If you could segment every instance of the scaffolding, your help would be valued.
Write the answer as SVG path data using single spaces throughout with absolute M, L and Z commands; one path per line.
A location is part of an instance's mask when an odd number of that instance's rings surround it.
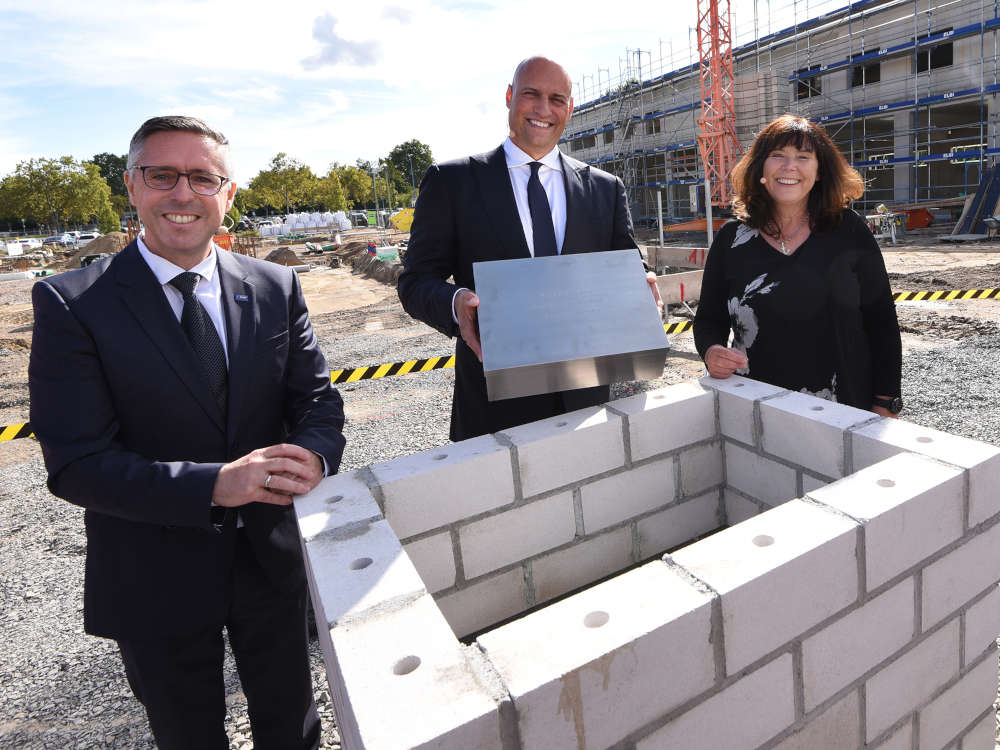
M 842 0 L 756 0 L 734 4 L 733 91 L 736 137 L 744 149 L 764 125 L 779 114 L 792 112 L 821 122 L 850 163 L 860 171 L 868 188 L 855 207 L 865 211 L 877 204 L 928 202 L 960 197 L 975 191 L 981 176 L 1000 153 L 998 137 L 1000 78 L 1000 0 L 859 0 L 848 5 Z M 699 214 L 704 204 L 697 188 L 705 178 L 697 146 L 698 118 L 703 116 L 698 47 L 691 27 L 686 46 L 667 41 L 652 51 L 629 50 L 619 62 L 617 79 L 604 67 L 576 84 L 577 106 L 561 144 L 569 154 L 619 175 L 626 184 L 634 218 L 639 226 L 655 224 L 656 192 L 662 192 L 665 216 L 680 220 Z M 697 22 L 697 0 L 686 0 L 692 24 Z

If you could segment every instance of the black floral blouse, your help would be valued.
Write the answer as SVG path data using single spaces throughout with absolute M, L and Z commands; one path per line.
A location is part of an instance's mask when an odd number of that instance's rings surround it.
M 845 210 L 840 225 L 832 231 L 811 234 L 789 257 L 770 246 L 757 231 L 734 219 L 722 228 L 709 249 L 694 327 L 695 344 L 701 357 L 714 344 L 726 345 L 732 332 L 732 346 L 746 352 L 750 364 L 743 375 L 775 385 L 870 410 L 873 395 L 900 396 L 901 372 L 901 343 L 895 309 L 881 251 L 863 220 L 851 210 Z

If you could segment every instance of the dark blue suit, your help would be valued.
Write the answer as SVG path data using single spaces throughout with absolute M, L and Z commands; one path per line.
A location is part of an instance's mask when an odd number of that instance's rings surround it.
M 219 250 L 218 262 L 229 357 L 228 409 L 225 418 L 199 370 L 199 363 L 158 282 L 133 243 L 112 258 L 38 282 L 33 289 L 35 320 L 29 375 L 32 425 L 42 447 L 52 493 L 84 508 L 88 543 L 85 585 L 85 628 L 88 633 L 127 642 L 134 639 L 177 638 L 227 625 L 238 566 L 238 537 L 276 591 L 303 592 L 304 574 L 293 508 L 255 503 L 239 508 L 245 528 L 237 533 L 235 512 L 227 510 L 223 524 L 214 526 L 210 500 L 220 466 L 259 448 L 282 442 L 298 444 L 324 457 L 331 474 L 337 470 L 344 446 L 342 400 L 330 383 L 327 367 L 312 330 L 297 277 L 290 269 Z

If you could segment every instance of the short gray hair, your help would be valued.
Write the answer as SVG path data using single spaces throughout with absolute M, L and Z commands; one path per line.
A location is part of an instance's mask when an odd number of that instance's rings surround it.
M 128 169 L 134 168 L 139 162 L 145 142 L 150 135 L 160 132 L 188 132 L 207 137 L 219 145 L 223 155 L 228 174 L 223 176 L 231 177 L 231 166 L 229 141 L 222 133 L 212 128 L 200 119 L 188 116 L 179 116 L 175 115 L 154 117 L 144 122 L 132 137 L 129 148 L 127 165 Z

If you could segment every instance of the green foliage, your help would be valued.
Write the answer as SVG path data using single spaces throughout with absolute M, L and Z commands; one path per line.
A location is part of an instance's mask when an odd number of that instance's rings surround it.
M 386 160 L 391 166 L 391 178 L 393 182 L 394 192 L 404 193 L 412 190 L 414 186 L 418 186 L 425 172 L 433 163 L 433 157 L 430 147 L 416 139 L 412 139 L 396 146 L 390 152 Z M 411 163 L 412 165 L 412 181 L 411 178 Z
M 372 200 L 372 183 L 370 175 L 356 166 L 339 165 L 333 162 L 328 173 L 336 173 L 344 193 L 346 203 L 349 208 L 360 208 L 368 205 Z
M 249 186 L 256 200 L 261 202 L 257 205 L 270 205 L 276 207 L 283 207 L 286 213 L 303 204 L 313 203 L 317 187 L 317 178 L 309 167 L 281 152 L 270 161 L 269 169 L 261 171 L 251 182 Z
M 331 168 L 328 172 L 326 176 L 318 180 L 316 194 L 316 199 L 320 206 L 326 210 L 333 211 L 347 210 L 347 202 L 342 184 L 336 171 Z
M 13 173 L 0 181 L 0 213 L 32 219 L 39 223 L 52 222 L 58 232 L 66 222 L 87 223 L 92 217 L 100 216 L 105 207 L 112 211 L 110 200 L 111 190 L 95 164 L 87 162 L 80 163 L 67 156 L 56 159 L 39 158 L 19 163 Z
M 102 207 L 97 214 L 98 227 L 101 232 L 106 234 L 110 232 L 120 231 L 120 215 L 115 211 L 110 202 L 106 206 Z M 112 196 L 116 198 L 121 196 Z
M 127 155 L 116 155 L 106 152 L 95 155 L 90 161 L 98 166 L 101 175 L 109 185 L 113 196 L 127 196 L 127 189 L 123 178 L 127 164 Z

